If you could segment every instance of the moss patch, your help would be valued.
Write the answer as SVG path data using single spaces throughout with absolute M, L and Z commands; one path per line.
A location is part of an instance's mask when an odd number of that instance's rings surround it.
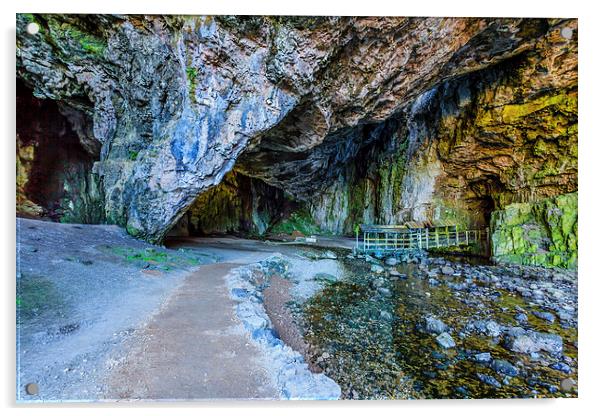
M 17 279 L 17 294 L 16 298 L 17 316 L 19 320 L 31 320 L 44 313 L 55 313 L 61 315 L 65 307 L 65 302 L 63 296 L 52 281 L 42 276 L 33 276 L 27 275 Z
M 307 210 L 301 209 L 291 213 L 290 216 L 278 222 L 269 229 L 270 232 L 276 234 L 290 234 L 294 231 L 298 231 L 306 235 L 316 234 L 320 233 L 320 228 L 315 223 L 310 213 Z
M 545 199 L 535 203 L 518 203 L 509 205 L 502 210 L 493 212 L 491 221 L 493 257 L 495 261 L 503 263 L 513 263 L 551 267 L 573 268 L 577 266 L 578 238 L 578 196 L 576 192 Z

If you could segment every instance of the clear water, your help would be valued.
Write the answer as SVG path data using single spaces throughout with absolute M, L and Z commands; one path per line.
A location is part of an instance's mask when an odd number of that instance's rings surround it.
M 529 311 L 538 310 L 518 295 L 492 286 L 490 292 L 497 292 L 495 300 L 487 296 L 471 295 L 463 291 L 455 292 L 445 285 L 430 286 L 427 279 L 417 277 L 421 274 L 415 265 L 400 265 L 397 270 L 409 276 L 406 280 L 385 279 L 390 295 L 380 293 L 369 284 L 376 277 L 370 273 L 369 265 L 362 260 L 345 260 L 346 277 L 341 281 L 331 284 L 303 305 L 301 310 L 306 340 L 317 349 L 313 361 L 341 386 L 345 398 L 375 399 L 380 398 L 498 398 L 531 397 L 575 397 L 576 390 L 566 394 L 559 388 L 561 380 L 570 377 L 577 380 L 576 329 L 566 329 L 557 324 L 549 324 L 529 314 L 529 323 L 523 327 L 562 335 L 564 342 L 564 354 L 573 359 L 571 375 L 549 368 L 548 364 L 532 360 L 529 355 L 508 351 L 497 341 L 484 335 L 472 335 L 462 339 L 456 334 L 472 319 L 493 319 L 501 325 L 515 326 L 515 305 Z M 435 336 L 419 331 L 416 324 L 427 314 L 433 314 L 454 329 L 452 333 L 457 346 L 452 349 L 443 349 L 435 342 Z M 505 359 L 518 366 L 525 376 L 504 378 L 486 365 L 476 363 L 471 357 L 480 352 L 490 352 L 494 359 Z M 494 376 L 503 385 L 497 389 L 476 378 L 478 373 Z M 439 281 L 452 280 L 463 281 L 464 277 L 439 277 Z M 325 352 L 326 356 L 317 360 Z M 464 258 L 455 260 L 468 261 Z

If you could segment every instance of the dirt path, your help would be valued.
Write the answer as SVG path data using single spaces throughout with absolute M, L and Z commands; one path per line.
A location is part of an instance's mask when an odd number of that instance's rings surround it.
M 109 377 L 109 398 L 170 400 L 177 399 L 250 399 L 276 398 L 277 394 L 260 362 L 260 353 L 251 343 L 246 333 L 242 331 L 233 311 L 233 302 L 228 295 L 224 278 L 232 268 L 240 265 L 232 263 L 221 263 L 203 266 L 187 277 L 185 281 L 170 297 L 162 309 L 151 319 L 149 323 L 128 341 L 129 352 Z

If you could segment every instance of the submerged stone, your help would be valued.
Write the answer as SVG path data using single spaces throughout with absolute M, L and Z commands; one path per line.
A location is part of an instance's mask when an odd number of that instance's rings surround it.
M 371 267 L 371 272 L 378 274 L 384 273 L 385 270 L 384 267 L 381 266 L 376 264 L 373 264 Z
M 445 332 L 444 332 L 439 335 L 436 338 L 437 343 L 442 347 L 448 349 L 453 348 L 457 345 L 453 339 L 449 333 Z
M 433 316 L 426 316 L 424 319 L 422 324 L 425 331 L 429 333 L 436 334 L 440 334 L 448 330 L 448 326 L 440 320 Z
M 494 377 L 486 374 L 478 373 L 477 374 L 477 378 L 484 383 L 492 386 L 496 388 L 501 388 L 501 383 Z
M 490 353 L 488 352 L 482 352 L 484 353 L 479 353 L 474 356 L 474 360 L 479 363 L 488 363 L 490 362 L 492 358 Z
M 512 351 L 529 354 L 534 352 L 545 351 L 554 354 L 560 354 L 563 350 L 563 343 L 562 339 L 559 335 L 532 331 L 526 331 L 521 328 L 508 333 L 505 338 L 505 346 Z
M 518 369 L 508 361 L 500 359 L 494 359 L 491 364 L 491 368 L 495 371 L 501 374 L 512 377 L 517 376 L 519 373 Z

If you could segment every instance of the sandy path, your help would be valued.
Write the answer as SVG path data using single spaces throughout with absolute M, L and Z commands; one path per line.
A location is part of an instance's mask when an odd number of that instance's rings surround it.
M 108 380 L 109 389 L 108 398 L 171 400 L 262 398 L 276 398 L 277 394 L 260 362 L 260 353 L 251 343 L 246 333 L 242 331 L 233 310 L 233 302 L 228 295 L 224 278 L 232 268 L 240 265 L 232 263 L 219 263 L 204 266 L 187 277 L 184 283 L 173 293 L 160 311 L 129 341 L 126 347 L 129 351 L 124 359 L 114 370 Z

